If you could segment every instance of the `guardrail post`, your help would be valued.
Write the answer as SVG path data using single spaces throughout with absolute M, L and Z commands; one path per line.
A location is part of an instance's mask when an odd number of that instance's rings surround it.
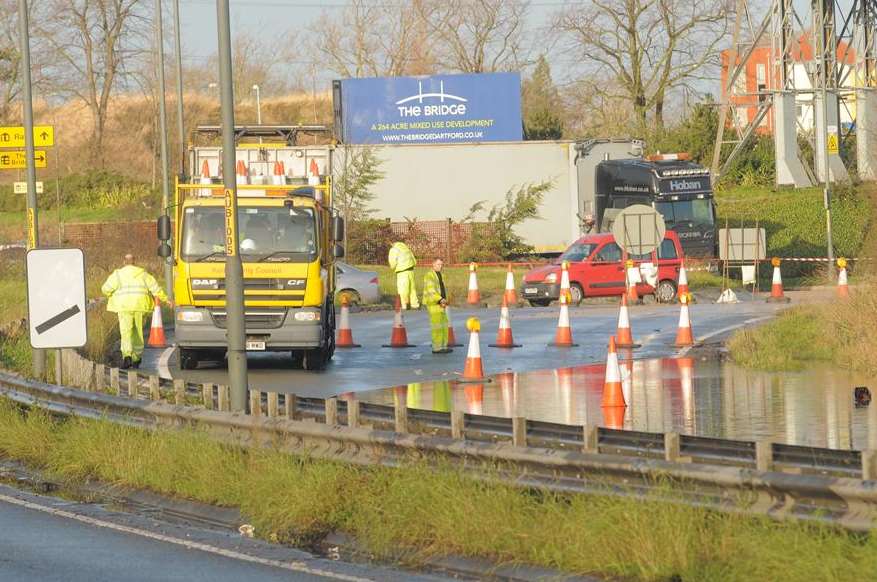
M 150 375 L 148 379 L 149 389 L 149 398 L 154 401 L 158 401 L 161 400 L 160 383 L 160 378 L 156 375 Z
M 103 392 L 105 387 L 105 368 L 104 364 L 96 364 L 95 369 L 95 382 L 94 386 L 96 392 Z
M 595 454 L 599 453 L 599 439 L 598 426 L 585 424 L 583 427 L 583 453 Z
M 110 369 L 110 384 L 111 392 L 118 395 L 120 391 L 120 370 L 114 367 Z
M 394 405 L 395 428 L 395 432 L 400 433 L 408 433 L 408 426 L 407 403 L 398 398 Z
M 278 394 L 275 392 L 269 392 L 267 395 L 267 413 L 269 418 L 275 418 L 279 416 L 278 403 Z
M 173 381 L 174 395 L 174 400 L 176 405 L 183 405 L 185 401 L 186 385 L 185 380 L 181 379 L 176 379 Z
M 259 390 L 255 390 L 249 389 L 250 401 L 250 414 L 254 416 L 261 416 L 261 393 Z
M 691 458 L 680 454 L 680 448 L 681 438 L 679 433 L 672 432 L 664 433 L 664 456 L 666 461 L 671 462 L 683 463 L 691 461 Z
M 333 397 L 325 399 L 324 403 L 325 415 L 325 421 L 326 425 L 331 426 L 337 426 L 337 415 L 338 403 L 337 398 Z
M 127 391 L 128 397 L 137 399 L 138 395 L 138 390 L 139 376 L 137 372 L 132 370 L 128 370 L 128 374 Z
M 227 385 L 218 385 L 217 390 L 217 400 L 218 410 L 225 412 L 229 411 L 229 393 Z
M 452 438 L 456 439 L 465 440 L 465 427 L 464 412 L 459 410 L 452 410 L 451 415 L 451 430 Z
M 861 450 L 862 472 L 862 480 L 877 480 L 877 450 L 871 449 Z
M 212 410 L 214 406 L 213 399 L 213 383 L 202 383 L 202 398 L 204 406 L 208 410 Z
M 527 447 L 527 421 L 525 417 L 517 416 L 512 418 L 512 437 L 513 445 L 517 447 Z
M 349 400 L 347 403 L 347 423 L 350 428 L 358 428 L 360 424 L 360 400 Z
M 296 394 L 286 393 L 284 398 L 285 404 L 285 414 L 289 420 L 294 420 L 297 414 L 297 399 Z
M 772 441 L 768 440 L 760 440 L 755 442 L 756 462 L 756 469 L 759 471 L 771 471 L 773 464 L 773 454 Z

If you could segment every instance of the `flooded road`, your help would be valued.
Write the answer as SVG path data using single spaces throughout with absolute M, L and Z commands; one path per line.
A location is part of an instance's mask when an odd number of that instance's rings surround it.
M 677 432 L 694 435 L 746 440 L 767 438 L 789 444 L 846 449 L 877 448 L 877 403 L 865 408 L 855 408 L 853 400 L 853 387 L 870 385 L 866 378 L 827 369 L 783 374 L 756 372 L 714 359 L 674 358 L 631 360 L 629 352 L 619 354 L 627 409 L 601 409 L 605 365 L 598 364 L 522 373 L 508 372 L 499 374 L 486 384 L 459 384 L 453 381 L 413 383 L 389 389 L 345 394 L 341 398 L 357 398 L 363 401 L 390 404 L 403 397 L 409 407 L 442 411 L 460 409 L 471 413 L 505 417 L 524 416 L 529 419 L 577 425 L 588 423 L 613 428 L 653 432 Z

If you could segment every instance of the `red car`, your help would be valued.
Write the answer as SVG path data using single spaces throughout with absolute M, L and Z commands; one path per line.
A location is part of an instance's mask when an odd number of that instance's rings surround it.
M 621 296 L 625 289 L 625 272 L 622 260 L 622 252 L 611 233 L 585 235 L 571 245 L 554 263 L 533 269 L 524 276 L 521 288 L 521 296 L 533 305 L 544 306 L 558 299 L 561 279 L 561 261 L 569 261 L 570 291 L 573 305 L 577 305 L 584 297 Z M 657 285 L 653 287 L 644 281 L 636 285 L 639 295 L 653 294 L 658 302 L 672 302 L 676 295 L 676 283 L 683 256 L 681 244 L 675 232 L 667 231 L 664 239 L 658 249 L 648 255 L 628 257 L 638 266 L 648 261 L 657 266 Z

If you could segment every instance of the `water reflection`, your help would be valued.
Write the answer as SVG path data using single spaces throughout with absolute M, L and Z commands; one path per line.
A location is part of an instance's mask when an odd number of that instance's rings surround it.
M 869 384 L 864 378 L 827 369 L 818 369 L 800 373 L 771 374 L 745 370 L 730 363 L 689 358 L 634 360 L 630 351 L 621 350 L 619 354 L 624 396 L 628 404 L 626 409 L 602 409 L 600 405 L 604 378 L 604 365 L 599 364 L 522 373 L 506 372 L 494 376 L 491 382 L 482 384 L 460 384 L 450 381 L 414 383 L 385 390 L 355 393 L 355 397 L 364 401 L 384 403 L 405 402 L 408 407 L 448 412 L 453 409 L 479 414 L 508 417 L 515 416 L 567 424 L 588 424 L 653 432 L 675 431 L 687 434 L 740 439 L 770 438 L 778 442 L 836 448 L 877 448 L 877 403 L 867 408 L 854 408 L 853 386 Z

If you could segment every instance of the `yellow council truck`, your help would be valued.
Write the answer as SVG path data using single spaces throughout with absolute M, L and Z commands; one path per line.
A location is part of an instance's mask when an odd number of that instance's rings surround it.
M 331 166 L 331 146 L 297 147 L 282 143 L 237 143 L 238 223 L 240 252 L 244 273 L 246 344 L 247 352 L 290 351 L 293 361 L 307 370 L 322 369 L 332 357 L 335 349 L 335 261 L 345 255 L 342 246 L 344 223 L 332 209 Z M 194 176 L 190 183 L 176 183 L 174 212 L 175 224 L 173 251 L 165 245 L 159 254 L 172 255 L 175 299 L 175 337 L 182 369 L 193 369 L 203 360 L 222 361 L 227 350 L 225 294 L 224 195 L 220 169 L 221 149 L 216 147 L 192 147 L 189 154 Z M 243 142 L 249 136 L 239 129 L 238 138 Z

